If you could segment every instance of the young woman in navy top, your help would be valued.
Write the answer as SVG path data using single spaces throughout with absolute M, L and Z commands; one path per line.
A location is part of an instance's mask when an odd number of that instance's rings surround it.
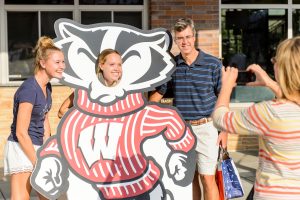
M 35 49 L 34 75 L 23 82 L 14 95 L 13 120 L 11 127 L 11 134 L 9 135 L 4 154 L 4 175 L 10 175 L 11 179 L 11 199 L 15 200 L 20 199 L 25 200 L 30 198 L 31 187 L 29 179 L 36 161 L 36 151 L 50 135 L 50 126 L 48 118 L 48 113 L 51 107 L 52 102 L 51 93 L 52 92 L 51 85 L 49 81 L 53 78 L 61 78 L 65 67 L 63 52 L 55 46 L 51 38 L 44 36 L 37 41 Z M 40 199 L 45 199 L 42 195 L 38 194 Z

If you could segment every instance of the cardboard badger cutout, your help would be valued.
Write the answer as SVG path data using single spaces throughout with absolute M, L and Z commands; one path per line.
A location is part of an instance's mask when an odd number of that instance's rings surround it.
M 53 199 L 59 198 L 66 191 L 68 199 L 132 199 L 139 200 L 182 199 L 188 197 L 191 193 L 190 185 L 192 181 L 195 169 L 195 138 L 191 130 L 174 107 L 166 106 L 156 103 L 147 102 L 142 92 L 149 91 L 169 80 L 172 73 L 175 69 L 174 61 L 169 52 L 172 40 L 168 31 L 164 29 L 157 29 L 145 31 L 121 24 L 108 24 L 104 23 L 89 25 L 82 25 L 67 19 L 61 19 L 55 22 L 56 40 L 56 45 L 63 50 L 66 58 L 66 69 L 61 83 L 75 88 L 74 106 L 62 118 L 57 129 L 57 134 L 51 137 L 37 152 L 38 161 L 31 177 L 31 183 L 36 190 L 48 198 Z M 123 74 L 119 83 L 114 87 L 107 87 L 98 80 L 95 71 L 95 65 L 98 53 L 107 48 L 116 49 L 121 55 L 123 62 Z

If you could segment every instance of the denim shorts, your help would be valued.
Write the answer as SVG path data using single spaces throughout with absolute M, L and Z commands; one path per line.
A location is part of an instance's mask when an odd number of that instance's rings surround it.
M 4 151 L 4 176 L 13 174 L 17 173 L 26 172 L 32 172 L 33 168 L 33 166 L 31 162 L 27 156 L 25 154 L 21 148 L 20 144 L 18 142 L 8 141 L 7 140 Z M 35 145 L 34 145 L 34 148 L 37 152 L 37 149 L 41 146 Z

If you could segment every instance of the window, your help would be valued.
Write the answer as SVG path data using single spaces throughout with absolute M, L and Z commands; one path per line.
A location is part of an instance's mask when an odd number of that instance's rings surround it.
M 116 12 L 113 11 L 109 12 L 104 11 L 98 12 L 93 11 L 91 12 L 82 12 L 81 15 L 81 23 L 84 24 L 100 23 L 104 22 L 108 22 L 121 23 L 133 26 L 142 29 L 142 12 L 126 12 L 128 11 Z
M 142 25 L 141 16 L 141 12 L 115 12 L 114 18 L 114 22 L 119 23 L 127 24 L 133 26 L 137 27 L 141 29 Z
M 107 4 L 112 5 L 143 5 L 143 0 L 79 0 L 79 4 L 82 5 L 109 5 Z
M 296 9 L 294 10 L 293 11 L 293 35 L 295 36 L 299 36 L 300 34 L 300 9 Z
M 72 19 L 72 12 L 12 12 L 8 11 L 7 14 L 7 30 L 8 46 L 9 68 L 9 81 L 16 81 L 23 80 L 27 78 L 33 74 L 34 68 L 33 50 L 37 40 L 40 35 L 46 35 L 55 38 L 54 26 L 54 22 L 58 19 L 62 17 Z M 40 26 L 38 22 L 39 16 L 41 21 Z
M 50 38 L 54 38 L 56 37 L 55 32 L 53 27 L 56 20 L 60 18 L 65 18 L 72 19 L 73 12 L 43 12 L 45 11 L 41 12 L 41 35 L 46 35 L 52 37 Z
M 30 0 L 26 1 L 20 0 L 5 0 L 0 3 L 2 8 L 0 10 L 0 17 L 4 14 L 5 18 L 1 18 L 0 24 L 6 24 L 6 26 L 2 26 L 0 35 L 4 34 L 7 37 L 0 37 L 0 51 L 6 53 L 1 55 L 0 66 L 0 81 L 2 84 L 19 83 L 18 81 L 22 81 L 33 75 L 33 49 L 39 36 L 46 35 L 55 38 L 54 23 L 58 18 L 66 18 L 75 20 L 83 24 L 90 24 L 106 22 L 107 23 L 111 22 L 122 23 L 134 26 L 141 29 L 147 29 L 146 16 L 145 12 L 148 12 L 146 2 L 142 0 L 54 0 Z
M 250 64 L 255 63 L 259 64 L 274 80 L 274 74 L 273 65 L 269 59 L 275 55 L 277 46 L 280 42 L 288 37 L 292 37 L 292 35 L 289 31 L 289 23 L 288 12 L 291 10 L 287 1 L 244 1 L 247 5 L 242 5 L 243 3 L 236 5 L 229 5 L 238 2 L 233 0 L 222 0 L 221 13 L 221 25 L 222 41 L 221 45 L 223 62 L 224 66 L 233 65 L 237 66 L 240 70 L 244 70 Z M 231 98 L 231 102 L 257 102 L 273 98 L 274 94 L 268 89 L 264 87 L 259 87 L 237 86 L 233 92 Z M 293 26 L 295 32 L 296 26 L 299 34 L 299 18 L 297 10 L 294 10 L 294 18 L 298 18 L 298 22 L 294 19 Z M 284 6 L 277 6 L 278 3 L 287 5 Z
M 256 63 L 260 65 L 273 77 L 274 75 L 272 63 L 270 62 L 270 58 L 274 56 L 277 46 L 281 40 L 287 37 L 287 11 L 284 9 L 244 9 L 240 10 L 222 9 L 222 57 L 224 58 L 223 62 L 225 65 L 229 65 L 235 62 L 236 54 L 244 55 L 243 59 L 245 59 L 242 66 L 237 66 L 241 69 L 244 70 L 246 66 L 252 63 Z
M 287 4 L 288 2 L 288 0 L 222 0 L 222 4 Z M 298 0 L 293 0 L 296 1 Z
M 97 12 L 93 11 L 95 12 L 82 12 L 81 15 L 81 23 L 84 24 L 92 24 L 96 23 L 111 22 L 112 20 L 112 16 L 111 12 L 101 11 L 102 12 Z
M 7 19 L 8 45 L 9 67 L 9 80 L 19 80 L 27 78 L 29 75 L 33 74 L 33 50 L 35 42 L 38 37 L 38 23 L 37 18 L 38 12 L 7 12 Z
M 74 0 L 25 0 L 27 1 L 21 0 L 5 0 L 5 4 L 8 5 L 52 5 L 50 4 L 55 5 L 59 4 L 62 5 L 70 5 L 74 4 Z

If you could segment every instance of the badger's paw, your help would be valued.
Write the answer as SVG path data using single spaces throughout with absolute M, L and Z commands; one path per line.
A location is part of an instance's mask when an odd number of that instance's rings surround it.
M 32 186 L 40 193 L 44 196 L 50 199 L 55 199 L 59 197 L 68 187 L 68 185 L 67 178 L 68 174 L 67 170 L 64 169 L 60 159 L 59 159 L 55 157 L 45 157 L 47 158 L 43 158 L 37 162 L 35 169 L 33 171 L 30 181 Z
M 168 158 L 166 164 L 166 165 L 168 176 L 172 179 L 175 184 L 182 186 L 186 186 L 190 184 L 192 182 L 195 171 L 195 151 L 191 151 L 186 154 L 181 153 L 179 152 L 171 153 Z
M 183 154 L 179 153 L 175 153 L 173 154 L 172 154 L 169 160 L 169 176 L 178 181 L 182 180 L 185 176 L 185 174 L 187 170 L 185 166 L 185 165 L 187 161 L 187 156 Z

